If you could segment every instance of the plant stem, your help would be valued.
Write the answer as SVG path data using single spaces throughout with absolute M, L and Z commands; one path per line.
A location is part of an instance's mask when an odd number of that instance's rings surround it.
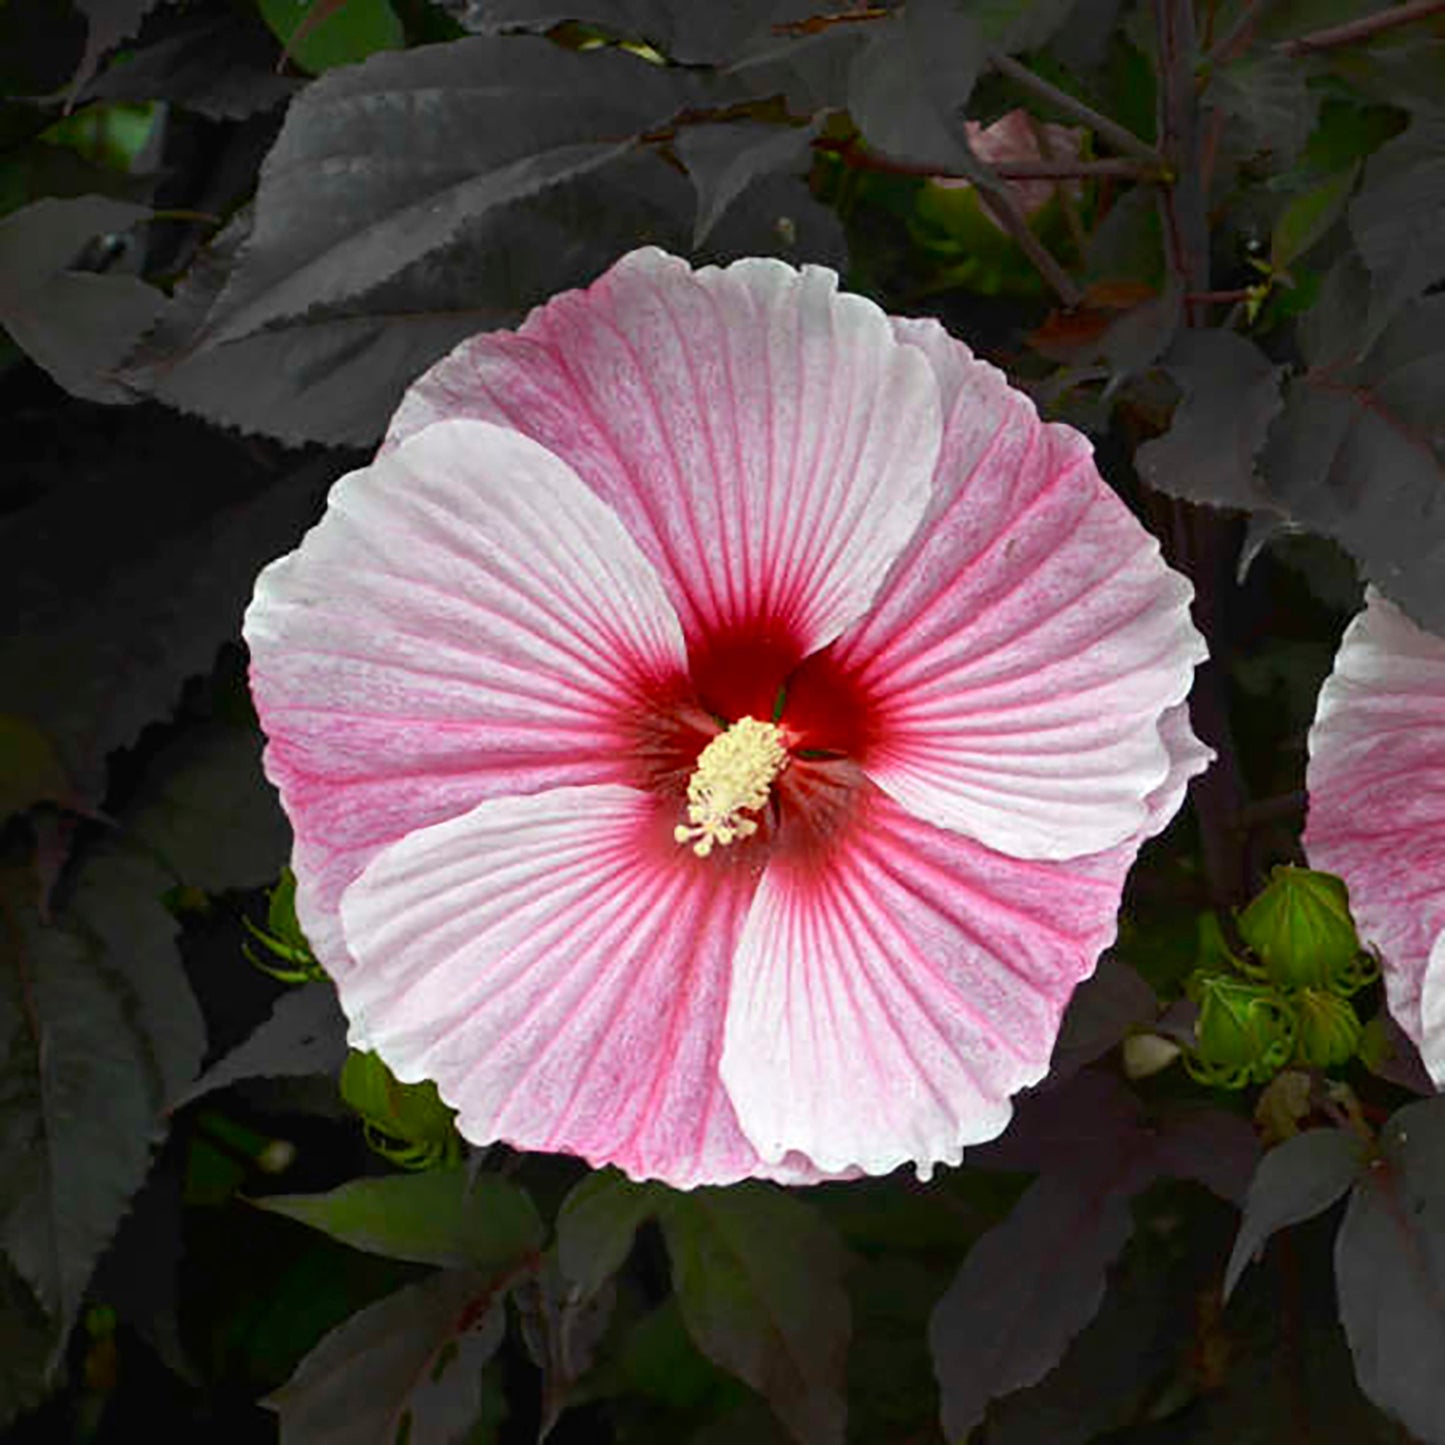
M 1092 129 L 1099 138 L 1115 149 L 1157 167 L 1160 163 L 1160 155 L 1153 147 L 1122 125 L 1041 77 L 1018 61 L 996 52 L 991 52 L 988 58 L 990 65 L 1000 74 Z
M 1209 49 L 1204 59 L 1206 69 L 1233 59 L 1247 47 L 1261 18 L 1268 0 L 1249 0 L 1237 21 L 1221 39 Z
M 1033 233 L 1009 184 L 980 163 L 980 173 L 972 178 L 980 201 L 994 216 L 1029 259 L 1031 263 L 1067 309 L 1074 309 L 1082 302 L 1083 292 L 1052 254 Z
M 1147 180 L 1161 180 L 1160 168 L 1149 168 L 1134 160 L 1118 159 L 1090 160 L 1047 159 L 1036 162 L 993 162 L 992 169 L 1002 179 L 1018 180 L 1087 178 L 1108 176 Z
M 1247 861 L 1235 823 L 1243 807 L 1244 788 L 1230 725 L 1227 682 L 1223 669 L 1226 596 L 1232 580 L 1239 541 L 1239 525 L 1213 512 L 1178 500 L 1160 498 L 1167 510 L 1165 538 L 1171 561 L 1192 577 L 1196 587 L 1194 618 L 1209 647 L 1211 657 L 1197 671 L 1191 699 L 1194 724 L 1201 738 L 1218 753 L 1214 765 L 1194 782 L 1192 790 L 1210 896 L 1216 908 L 1237 904 L 1248 896 Z M 1195 325 L 1199 298 L 1211 296 L 1208 215 L 1201 168 L 1203 150 L 1195 75 L 1199 54 L 1191 0 L 1154 0 L 1159 74 L 1157 129 L 1163 159 L 1173 179 L 1159 190 L 1167 266 L 1183 298 L 1185 324 Z
M 1411 3 L 1395 6 L 1355 20 L 1280 42 L 1275 48 L 1284 54 L 1295 56 L 1358 43 L 1390 30 L 1445 12 L 1445 0 L 1411 0 Z

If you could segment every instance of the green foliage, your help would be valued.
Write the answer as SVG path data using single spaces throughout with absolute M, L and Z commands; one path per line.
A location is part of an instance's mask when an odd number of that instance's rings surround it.
M 1361 949 L 1349 911 L 1345 886 L 1337 877 L 1301 868 L 1285 867 L 1275 869 L 1267 886 L 1238 916 L 1239 935 L 1261 962 L 1265 976 L 1282 988 L 1311 987 L 1354 992 L 1363 982 L 1356 965 Z
M 298 66 L 313 74 L 359 62 L 378 51 L 399 49 L 406 43 L 402 25 L 388 0 L 256 0 L 263 20 L 285 46 L 288 57 Z
M 354 1180 L 322 1195 L 269 1196 L 254 1201 L 259 1207 L 310 1226 L 354 1248 L 410 1262 L 496 1273 L 514 1269 L 534 1256 L 542 1242 L 542 1226 L 530 1197 L 521 1189 L 496 1175 L 478 1174 L 459 1166 L 420 1173 Z
M 1186 1068 L 1202 1083 L 1231 1088 L 1267 1083 L 1289 1064 L 1321 1069 L 1340 1068 L 1359 1053 L 1364 1039 L 1361 1023 L 1349 999 L 1379 974 L 1377 962 L 1359 946 L 1343 883 L 1331 875 L 1289 866 L 1276 868 L 1266 886 L 1236 919 L 1244 954 L 1233 953 L 1215 916 L 1200 917 L 1200 967 L 1190 981 L 1190 994 L 1199 1007 L 1194 1048 L 1185 1054 Z
M 453 1125 L 456 1112 L 442 1102 L 433 1083 L 402 1085 L 376 1054 L 351 1051 L 339 1077 L 342 1097 L 363 1119 L 368 1143 L 382 1156 L 403 1167 L 419 1169 L 455 1164 L 460 1160 L 463 1144 Z
M 267 923 L 264 930 L 243 916 L 243 925 L 253 940 L 265 949 L 271 959 L 263 959 L 248 942 L 242 946 L 244 954 L 258 968 L 285 983 L 303 983 L 324 980 L 326 976 L 313 954 L 296 916 L 295 905 L 296 879 L 289 866 L 284 868 L 276 885 L 267 892 Z

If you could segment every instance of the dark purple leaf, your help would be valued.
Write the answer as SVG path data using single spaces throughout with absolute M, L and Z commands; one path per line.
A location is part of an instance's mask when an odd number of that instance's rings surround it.
M 1153 1166 L 1159 1173 L 1200 1183 L 1221 1199 L 1237 1206 L 1242 1205 L 1259 1161 L 1260 1149 L 1256 1132 L 1247 1118 L 1215 1108 L 1181 1108 L 1165 1112 L 1155 1128 Z
M 806 172 L 811 159 L 811 141 L 817 130 L 816 124 L 800 127 L 782 127 L 747 121 L 683 127 L 674 146 L 698 192 L 698 204 L 692 244 L 700 247 L 726 211 L 755 180 L 779 172 Z
M 775 255 L 794 264 L 821 264 L 845 272 L 848 262 L 847 239 L 836 211 L 814 199 L 803 177 L 775 173 L 757 178 L 720 218 L 705 244 L 695 254 L 695 260 L 724 264 L 741 256 Z
M 106 754 L 133 742 L 146 724 L 171 712 L 185 678 L 211 670 L 220 644 L 238 636 L 241 614 L 260 566 L 298 541 L 336 469 L 334 463 L 312 463 L 292 471 L 270 472 L 232 442 L 184 421 L 130 410 L 109 433 L 85 427 L 60 476 L 47 475 L 49 489 L 34 503 L 0 520 L 0 613 L 12 623 L 0 645 L 0 711 L 24 718 L 50 739 L 83 801 L 96 804 L 104 792 Z M 252 802 L 265 809 L 265 794 L 252 792 Z
M 788 34 L 770 36 L 749 47 L 741 58 L 728 65 L 723 73 L 724 84 L 737 86 L 742 97 L 757 99 L 780 96 L 793 116 L 813 116 L 822 110 L 843 110 L 848 100 L 851 66 L 858 53 L 891 22 L 871 21 L 857 24 L 839 24 L 805 35 Z
M 1363 1142 L 1344 1131 L 1325 1128 L 1299 1133 L 1266 1153 L 1250 1185 L 1240 1229 L 1225 1273 L 1224 1296 L 1229 1298 L 1245 1268 L 1275 1232 L 1323 1212 L 1341 1198 L 1359 1176 L 1364 1163 Z
M 122 41 L 135 35 L 145 17 L 157 4 L 159 0 L 75 0 L 76 7 L 85 17 L 88 23 L 86 46 L 80 63 L 71 82 L 72 91 L 78 94 L 95 73 L 103 56 Z
M 1078 0 L 969 0 L 965 5 L 952 0 L 952 8 L 967 12 L 976 18 L 988 42 L 996 49 L 1006 54 L 1037 50 L 1045 46 L 1068 20 Z
M 330 1075 L 337 1073 L 347 1058 L 346 1021 L 338 1004 L 333 984 L 318 980 L 288 991 L 278 999 L 271 1013 L 243 1043 L 215 1063 L 174 1102 L 176 1107 L 239 1080 L 260 1077 Z
M 1402 306 L 1445 277 L 1445 115 L 1419 115 L 1406 132 L 1383 145 L 1367 162 L 1363 183 L 1349 210 L 1350 230 L 1373 281 L 1368 335 L 1371 342 Z
M 1353 1192 L 1336 1240 L 1335 1259 L 1340 1312 L 1362 1390 L 1427 1445 L 1445 1441 L 1445 1239 L 1445 1097 L 1407 1105 L 1392 1117 L 1380 1134 L 1380 1157 L 1372 1162 Z
M 943 1431 L 950 1440 L 963 1440 L 983 1417 L 991 1399 L 1036 1383 L 1052 1369 L 1075 1336 L 1096 1314 L 1105 1292 L 1106 1274 L 1131 1234 L 1130 1189 L 1119 1187 L 1124 1181 L 1103 1170 L 1091 1179 L 1059 1174 L 1043 1175 L 1031 1186 L 1005 1220 L 977 1241 L 934 1313 L 928 1334 L 941 1394 Z
M 1319 93 L 1307 85 L 1313 70 L 1310 61 L 1257 45 L 1214 69 L 1203 102 L 1225 113 L 1238 141 L 1254 151 L 1268 151 L 1281 169 L 1294 161 L 1314 126 L 1320 103 Z
M 382 52 L 364 63 L 330 72 L 300 94 L 262 168 L 254 224 L 237 266 L 205 322 L 204 344 L 221 345 L 314 311 L 353 301 L 451 245 L 490 214 L 595 170 L 622 156 L 638 133 L 666 119 L 697 96 L 691 77 L 614 50 L 579 56 L 542 40 L 469 39 L 402 52 Z
M 229 253 L 244 242 L 244 222 L 233 229 L 192 287 L 178 295 L 174 312 L 134 365 L 136 380 L 169 404 L 245 430 L 265 432 L 286 441 L 365 445 L 376 441 L 405 389 L 423 369 L 470 334 L 519 323 L 529 309 L 558 290 L 589 282 L 624 251 L 649 242 L 685 251 L 694 205 L 691 185 L 656 155 L 632 153 L 603 170 L 482 216 L 451 245 L 410 266 L 390 281 L 335 308 L 312 311 L 233 342 L 204 343 L 199 331 L 209 300 L 224 288 Z
M 95 100 L 138 102 L 164 100 L 213 119 L 241 119 L 285 101 L 305 85 L 304 79 L 278 73 L 279 43 L 254 15 L 240 13 L 183 15 L 161 35 L 138 48 L 95 78 L 80 97 L 83 102 Z
M 813 0 L 730 0 L 726 3 L 700 4 L 695 0 L 569 0 L 473 0 L 462 20 L 470 31 L 493 35 L 507 30 L 544 31 L 567 19 L 597 26 L 617 37 L 646 42 L 673 60 L 691 63 L 728 60 L 738 55 L 748 43 L 766 40 L 777 26 L 827 12 Z
M 1445 296 L 1424 297 L 1400 312 L 1362 354 L 1364 294 L 1358 266 L 1345 263 L 1329 279 L 1301 334 L 1310 367 L 1287 385 L 1284 410 L 1272 427 L 1261 470 L 1270 497 L 1296 524 L 1335 539 L 1359 561 L 1366 578 L 1427 628 L 1445 629 L 1445 590 L 1438 586 L 1445 564 L 1445 434 L 1440 427 L 1439 379 L 1445 354 Z
M 161 1134 L 164 1105 L 193 1077 L 203 1048 L 202 1025 L 175 948 L 176 925 L 157 899 L 169 880 L 152 861 L 107 842 L 79 863 L 52 919 L 44 922 L 18 882 L 0 896 L 0 1101 L 0 1148 L 8 1164 L 0 1179 L 0 1244 L 64 1336 L 76 1317 L 91 1271 L 148 1167 L 151 1147 Z
M 43 199 L 0 219 L 0 322 L 16 343 L 71 393 L 97 402 L 124 403 L 138 399 L 136 393 L 118 381 L 113 373 L 161 311 L 165 297 L 135 276 L 71 269 L 92 239 L 120 234 L 150 215 L 148 208 L 104 196 L 85 196 L 67 200 Z
M 361 1311 L 329 1334 L 303 1359 L 290 1379 L 263 1402 L 279 1415 L 280 1445 L 460 1445 L 477 1421 L 481 1406 L 481 1370 L 502 1341 L 506 1321 L 494 1280 L 475 1272 L 445 1271 L 387 1297 Z
M 881 30 L 853 61 L 848 92 L 848 108 L 869 146 L 896 161 L 945 173 L 970 174 L 976 166 L 966 141 L 964 108 L 987 57 L 986 41 L 977 20 L 946 0 L 921 0 L 908 6 L 901 21 Z
M 1055 1047 L 1049 1074 L 1050 1085 L 1061 1083 L 1120 1043 L 1135 1025 L 1154 1023 L 1160 1006 L 1150 985 L 1129 965 L 1111 953 L 1105 953 L 1094 974 L 1079 985 L 1069 1003 Z
M 1191 502 L 1250 511 L 1272 505 L 1256 473 L 1255 460 L 1266 441 L 1270 424 L 1283 406 L 1277 369 L 1254 343 L 1229 331 L 1189 329 L 1180 334 L 1161 363 L 1181 389 L 1182 397 L 1167 433 L 1139 447 L 1135 461 L 1140 474 L 1154 488 Z
M 146 777 L 127 812 L 127 830 L 149 847 L 181 883 L 212 893 L 261 886 L 276 877 L 290 852 L 291 834 L 272 787 L 263 776 L 261 764 L 262 737 L 256 728 L 218 720 L 195 723 L 163 748 L 148 768 Z
M 659 1214 L 668 1247 L 678 1304 L 692 1341 L 709 1358 L 758 1390 L 802 1445 L 825 1445 L 843 1440 L 845 1423 L 844 1372 L 850 1329 L 850 1309 L 842 1284 L 846 1255 L 834 1234 L 810 1205 L 769 1185 L 743 1184 L 724 1190 L 707 1188 L 664 1196 Z
M 1014 1118 L 1001 1138 L 969 1152 L 970 1164 L 993 1169 L 1061 1172 L 1091 1175 L 1103 1161 L 1118 1161 L 1150 1147 L 1137 1097 L 1114 1075 L 1099 1069 L 1083 1069 L 1060 1086 L 1021 1096 L 1016 1102 Z

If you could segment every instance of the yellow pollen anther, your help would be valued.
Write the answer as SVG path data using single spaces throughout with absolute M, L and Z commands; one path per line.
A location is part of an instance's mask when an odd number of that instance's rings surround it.
M 692 827 L 680 824 L 673 831 L 677 843 L 691 842 L 695 855 L 706 858 L 717 844 L 725 845 L 757 832 L 757 822 L 740 814 L 759 810 L 766 805 L 771 785 L 789 761 L 781 730 L 775 724 L 744 716 L 704 747 L 688 785 L 688 816 Z

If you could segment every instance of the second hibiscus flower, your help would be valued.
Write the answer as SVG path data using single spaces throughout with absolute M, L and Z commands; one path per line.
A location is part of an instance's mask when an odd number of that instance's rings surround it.
M 469 1138 L 572 1153 L 683 1187 L 761 1176 L 795 1182 L 915 1163 L 922 1174 L 1004 1129 L 1013 1093 L 1045 1075 L 1064 1004 L 1112 939 L 1123 880 L 1141 841 L 1164 826 L 1209 755 L 1190 732 L 1183 702 L 1204 646 L 1188 619 L 1189 588 L 1098 475 L 1083 437 L 1039 420 L 1030 402 L 933 322 L 891 319 L 822 270 L 757 259 L 705 271 L 650 249 L 628 255 L 588 290 L 559 295 L 517 330 L 467 341 L 411 388 L 376 461 L 336 485 L 323 522 L 261 577 L 245 624 L 268 764 L 294 827 L 299 915 L 351 1018 L 353 1043 L 377 1050 L 402 1080 L 434 1079 Z

